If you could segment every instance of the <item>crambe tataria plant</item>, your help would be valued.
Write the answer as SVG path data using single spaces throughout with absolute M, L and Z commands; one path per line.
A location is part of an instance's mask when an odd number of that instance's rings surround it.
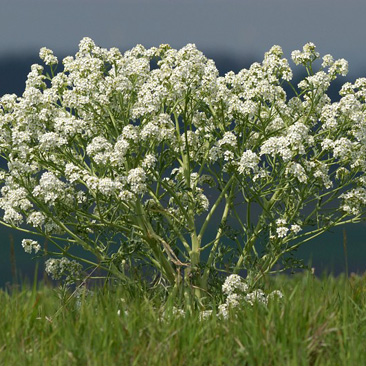
M 297 247 L 337 225 L 359 221 L 364 217 L 366 200 L 365 177 L 366 159 L 366 78 L 343 84 L 340 102 L 332 102 L 326 92 L 338 75 L 346 75 L 348 66 L 345 60 L 325 55 L 316 72 L 314 64 L 320 57 L 312 43 L 305 44 L 303 50 L 292 52 L 292 61 L 305 67 L 308 75 L 297 85 L 291 85 L 292 71 L 279 46 L 272 47 L 265 55 L 262 63 L 255 63 L 249 68 L 220 77 L 213 61 L 208 59 L 191 43 L 177 51 L 166 45 L 149 49 L 139 45 L 123 54 L 116 47 L 109 50 L 97 47 L 91 39 L 84 37 L 75 56 L 63 58 L 63 72 L 51 50 L 42 47 L 39 55 L 47 66 L 32 65 L 23 96 L 4 95 L 0 102 L 1 155 L 7 162 L 7 168 L 1 172 L 1 188 L 2 224 L 46 237 L 49 242 L 47 271 L 57 277 L 91 272 L 96 266 L 119 278 L 128 277 L 132 267 L 142 263 L 156 271 L 172 289 L 191 289 L 198 298 L 210 290 L 211 279 L 221 270 L 231 273 L 247 272 L 247 283 L 252 286 Z M 44 251 L 37 242 L 29 240 L 22 243 L 26 251 Z M 74 255 L 73 246 L 81 247 L 95 258 Z M 292 90 L 289 97 L 283 89 Z

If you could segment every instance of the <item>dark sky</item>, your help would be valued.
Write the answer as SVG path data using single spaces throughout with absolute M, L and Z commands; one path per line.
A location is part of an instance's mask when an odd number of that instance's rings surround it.
M 21 54 L 26 51 L 35 55 L 42 46 L 46 46 L 54 50 L 56 54 L 74 54 L 81 37 L 89 36 L 100 46 L 108 48 L 114 46 L 125 49 L 140 43 L 148 47 L 168 43 L 177 49 L 188 43 L 195 43 L 202 51 L 211 53 L 218 50 L 239 58 L 253 56 L 261 60 L 263 55 L 272 45 L 277 44 L 282 46 L 288 58 L 292 50 L 301 48 L 304 43 L 311 41 L 317 45 L 321 54 L 330 53 L 337 58 L 346 58 L 350 63 L 350 74 L 358 77 L 362 73 L 366 73 L 366 44 L 365 40 L 366 28 L 365 16 L 366 12 L 366 1 L 361 0 L 173 0 L 1 0 L 0 25 L 0 58 L 10 54 Z

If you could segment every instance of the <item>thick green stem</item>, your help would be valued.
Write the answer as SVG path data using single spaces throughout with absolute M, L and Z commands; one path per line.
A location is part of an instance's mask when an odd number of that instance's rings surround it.
M 136 219 L 144 235 L 144 238 L 146 242 L 152 250 L 156 259 L 160 264 L 163 273 L 172 285 L 177 281 L 177 277 L 175 272 L 171 264 L 166 257 L 162 249 L 160 244 L 161 244 L 157 238 L 158 237 L 149 223 L 145 219 L 146 216 L 140 201 L 138 201 L 136 205 Z
M 220 225 L 219 229 L 218 230 L 212 247 L 206 265 L 203 275 L 201 279 L 201 285 L 204 290 L 207 290 L 208 280 L 211 266 L 213 262 L 215 255 L 216 250 L 220 241 L 223 231 L 223 225 Z M 221 220 L 221 224 L 224 224 L 226 222 L 230 209 L 230 207 L 232 203 L 233 193 L 234 195 L 235 184 L 233 184 L 231 188 L 231 190 L 229 196 L 225 195 L 226 201 L 225 207 L 222 216 Z
M 218 207 L 223 198 L 224 198 L 227 191 L 230 187 L 232 184 L 235 177 L 233 174 L 222 190 L 219 196 L 206 217 L 206 218 L 201 228 L 199 235 L 200 238 L 202 238 L 207 228 L 209 223 L 212 218 L 214 213 Z

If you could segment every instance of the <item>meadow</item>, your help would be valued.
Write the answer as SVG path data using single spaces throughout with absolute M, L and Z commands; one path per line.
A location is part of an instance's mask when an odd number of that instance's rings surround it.
M 61 291 L 57 288 L 38 283 L 9 288 L 0 292 L 1 313 L 0 322 L 0 365 L 7 365 L 218 365 L 362 365 L 366 363 L 364 348 L 366 337 L 366 276 L 326 276 L 317 279 L 310 272 L 291 276 L 282 275 L 266 279 L 265 290 L 278 289 L 284 294 L 282 301 L 269 302 L 267 307 L 259 304 L 245 306 L 230 314 L 228 319 L 219 318 L 214 314 L 206 319 L 201 319 L 198 310 L 181 316 L 163 302 L 159 291 L 149 292 L 136 288 L 127 289 L 116 285 L 91 289 L 76 293 Z

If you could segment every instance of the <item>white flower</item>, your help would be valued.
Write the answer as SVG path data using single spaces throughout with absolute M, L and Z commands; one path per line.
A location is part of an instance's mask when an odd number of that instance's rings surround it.
M 42 65 L 34 64 L 31 67 L 31 72 L 27 76 L 26 84 L 26 88 L 23 94 L 24 103 L 29 105 L 33 105 L 42 100 L 42 95 L 39 89 L 45 86 L 44 80 L 45 78 L 43 74 L 42 75 L 43 69 Z
M 225 132 L 223 137 L 222 139 L 218 141 L 218 146 L 221 147 L 224 145 L 228 145 L 230 147 L 235 148 L 237 144 L 237 138 L 233 132 L 229 131 L 230 132 Z
M 226 303 L 228 306 L 228 307 L 232 309 L 237 307 L 240 305 L 240 301 L 243 299 L 242 295 L 240 295 L 236 293 L 232 293 L 228 295 L 226 299 Z
M 342 137 L 339 139 L 334 141 L 333 144 L 333 149 L 334 157 L 336 158 L 345 159 L 349 159 L 351 156 L 352 149 L 353 147 L 353 143 L 348 139 L 344 137 Z
M 279 137 L 271 137 L 266 141 L 265 141 L 261 147 L 260 154 L 260 155 L 264 155 L 266 154 L 270 155 L 274 157 L 278 154 L 282 157 L 285 162 L 286 162 L 290 160 L 292 156 L 292 152 L 290 148 L 288 147 L 290 143 L 288 139 L 285 137 L 281 136 Z
M 144 193 L 146 189 L 146 185 L 145 183 L 147 178 L 145 172 L 142 168 L 136 168 L 130 170 L 127 178 L 127 182 L 130 186 L 131 187 L 131 191 L 136 194 L 142 194 Z
M 197 188 L 198 193 L 196 197 L 197 203 L 200 208 L 199 212 L 197 213 L 201 213 L 201 211 L 208 211 L 210 205 L 209 201 L 207 197 L 203 192 L 202 194 L 202 189 Z
M 107 139 L 102 136 L 96 136 L 92 141 L 86 148 L 86 151 L 89 156 L 93 158 L 94 161 L 98 164 L 106 164 L 106 162 L 108 162 L 109 157 L 113 147 L 111 143 L 106 140 Z
M 57 64 L 58 62 L 57 58 L 58 57 L 54 56 L 53 51 L 45 47 L 43 47 L 40 49 L 39 56 L 43 61 L 44 61 L 46 65 L 50 65 Z
M 251 305 L 253 305 L 257 302 L 263 305 L 267 305 L 268 301 L 267 297 L 266 296 L 262 290 L 258 289 L 259 290 L 254 290 L 254 291 L 250 293 L 245 296 L 245 301 L 246 301 Z
M 54 279 L 56 280 L 60 279 L 65 276 L 67 281 L 73 280 L 79 278 L 81 273 L 82 267 L 80 264 L 73 260 L 70 260 L 64 257 L 63 258 L 57 259 L 51 258 L 46 261 L 45 271 Z
M 277 236 L 280 238 L 282 238 L 286 236 L 289 230 L 287 227 L 278 227 L 276 230 Z
M 124 138 L 124 139 L 136 144 L 139 143 L 140 135 L 139 137 L 139 132 L 137 127 L 131 124 L 127 124 L 123 129 L 121 137 Z
M 330 76 L 323 71 L 320 71 L 315 74 L 307 77 L 298 84 L 299 89 L 306 89 L 309 87 L 312 89 L 317 89 L 322 92 L 327 90 L 329 88 L 331 80 Z
M 291 57 L 293 61 L 296 65 L 301 64 L 307 64 L 307 63 L 315 61 L 319 57 L 319 53 L 315 51 L 316 47 L 311 41 L 303 46 L 303 50 L 302 52 L 298 50 L 294 51 L 291 53 Z
M 154 139 L 158 140 L 159 143 L 160 141 L 160 128 L 156 123 L 152 122 L 148 122 L 143 128 L 141 132 L 141 139 L 144 141 L 152 139 Z
M 234 158 L 234 153 L 232 151 L 228 150 L 227 150 L 223 152 L 224 161 L 226 161 L 231 162 Z
M 258 171 L 258 165 L 260 161 L 260 159 L 257 155 L 257 154 L 250 150 L 245 150 L 242 155 L 237 169 L 239 174 L 249 174 L 249 173 L 251 169 L 254 173 Z
M 57 148 L 61 148 L 62 146 L 67 145 L 67 140 L 56 133 L 54 132 L 50 132 L 43 134 L 40 138 L 40 148 L 43 150 L 48 150 Z
M 222 290 L 224 294 L 229 295 L 233 294 L 236 290 L 240 292 L 245 293 L 247 292 L 249 288 L 248 286 L 239 275 L 233 274 L 226 278 L 224 283 L 222 286 Z
M 31 254 L 34 249 L 35 253 L 37 253 L 41 248 L 40 244 L 36 241 L 29 239 L 23 239 L 22 242 L 22 247 L 23 247 L 25 252 Z
M 308 178 L 306 174 L 305 169 L 299 164 L 294 162 L 290 162 L 287 166 L 285 172 L 287 176 L 291 175 L 295 177 L 300 183 L 304 183 L 307 182 Z
M 339 74 L 343 76 L 346 76 L 348 73 L 348 61 L 347 61 L 344 59 L 338 59 L 330 66 L 329 70 L 329 74 L 334 77 Z
M 212 315 L 212 310 L 204 310 L 199 313 L 199 320 L 204 320 L 209 319 Z
M 225 302 L 224 304 L 220 304 L 218 307 L 218 317 L 223 317 L 221 318 L 227 319 L 229 315 L 229 309 L 227 304 Z
M 298 224 L 293 224 L 292 226 L 291 224 L 290 230 L 295 234 L 296 234 L 302 230 L 301 226 L 297 225 Z
M 286 236 L 289 230 L 285 225 L 288 223 L 285 221 L 287 220 L 279 218 L 281 219 L 277 219 L 276 222 L 277 227 L 276 230 L 277 236 L 278 238 L 282 238 Z
M 145 168 L 150 169 L 154 168 L 155 164 L 156 164 L 157 160 L 155 156 L 151 154 L 147 154 L 144 159 L 142 163 L 142 167 Z
M 123 165 L 125 161 L 128 150 L 129 151 L 130 147 L 130 143 L 126 139 L 121 136 L 119 136 L 114 146 L 113 151 L 112 153 L 111 151 L 110 157 L 109 157 L 112 164 L 117 163 L 115 164 L 122 165 Z
M 337 119 L 339 115 L 338 108 L 338 103 L 337 103 L 329 105 L 325 105 L 322 109 L 320 119 L 323 123 L 322 129 L 329 129 L 336 128 L 338 125 L 338 121 Z
M 72 201 L 72 199 L 67 193 L 67 188 L 66 184 L 56 177 L 53 172 L 44 172 L 41 177 L 39 183 L 33 190 L 32 194 L 36 197 L 41 197 L 47 204 L 54 205 L 58 199 L 63 199 L 65 203 Z
M 211 162 L 216 162 L 223 154 L 221 148 L 217 146 L 213 146 L 210 150 L 209 154 L 209 158 Z
M 351 215 L 358 215 L 361 211 L 366 205 L 366 189 L 362 187 L 357 187 L 359 188 L 353 189 L 351 190 L 346 193 L 341 194 L 340 197 L 343 201 L 341 206 L 342 210 Z
M 10 223 L 16 226 L 20 226 L 23 222 L 23 215 L 18 212 L 14 209 L 13 208 L 9 208 L 7 209 L 3 211 L 5 211 L 3 216 L 4 222 Z
M 283 226 L 287 224 L 287 221 L 284 219 L 280 218 L 276 220 L 277 227 L 278 226 Z
M 33 212 L 27 219 L 27 223 L 33 226 L 34 227 L 40 227 L 44 224 L 45 220 L 45 216 L 40 212 Z
M 115 193 L 120 192 L 123 186 L 120 182 L 112 180 L 111 178 L 105 177 L 106 178 L 102 178 L 98 179 L 97 185 L 98 189 L 103 195 L 107 196 L 111 196 Z
M 66 138 L 74 137 L 77 135 L 84 137 L 89 137 L 91 131 L 90 127 L 84 120 L 75 118 L 74 116 L 61 116 L 54 119 L 55 125 L 55 129 L 58 133 Z
M 119 192 L 118 197 L 120 199 L 123 201 L 128 202 L 134 202 L 134 200 L 135 198 L 133 193 L 126 189 L 124 189 Z
M 72 183 L 81 179 L 81 175 L 82 173 L 81 169 L 72 163 L 67 163 L 65 167 L 65 177 Z
M 332 55 L 328 54 L 327 54 L 323 56 L 322 59 L 323 60 L 322 65 L 321 63 L 322 68 L 328 67 L 333 65 L 334 61 L 334 59 Z

